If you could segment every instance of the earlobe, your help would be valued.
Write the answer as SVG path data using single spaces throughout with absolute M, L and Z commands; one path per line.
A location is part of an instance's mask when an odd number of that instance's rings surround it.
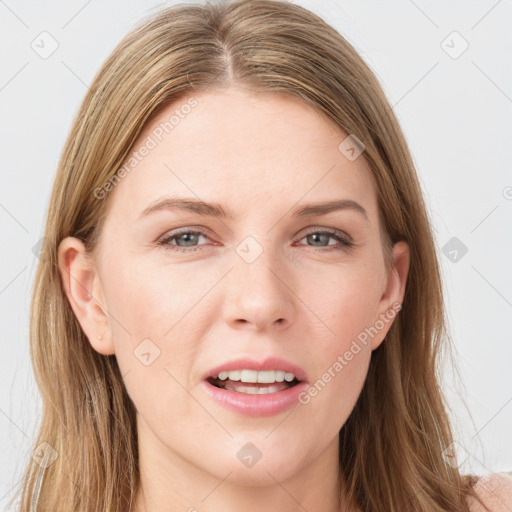
M 404 241 L 396 242 L 393 248 L 392 267 L 387 279 L 387 283 L 379 304 L 378 312 L 378 316 L 376 320 L 382 328 L 377 336 L 372 340 L 372 350 L 375 350 L 381 344 L 390 328 L 403 303 L 410 263 L 410 250 L 408 244 Z
M 106 307 L 100 279 L 98 273 L 86 251 L 82 241 L 74 237 L 67 237 L 60 242 L 58 252 L 58 265 L 64 290 L 73 312 L 94 349 L 101 354 L 108 355 L 114 354 L 114 349 L 108 311 Z

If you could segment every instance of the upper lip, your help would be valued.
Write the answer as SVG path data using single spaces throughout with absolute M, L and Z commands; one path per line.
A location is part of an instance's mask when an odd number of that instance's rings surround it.
M 263 360 L 259 361 L 253 359 L 241 358 L 229 361 L 211 369 L 203 376 L 203 380 L 206 380 L 211 377 L 217 377 L 221 371 L 232 371 L 245 369 L 258 371 L 279 370 L 291 373 L 293 373 L 298 380 L 307 382 L 307 374 L 302 368 L 290 362 L 278 357 L 270 357 Z

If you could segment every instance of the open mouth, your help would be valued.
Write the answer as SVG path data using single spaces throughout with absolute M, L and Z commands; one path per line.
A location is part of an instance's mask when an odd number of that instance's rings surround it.
M 222 380 L 218 378 L 210 377 L 206 379 L 209 384 L 218 388 L 241 393 L 256 395 L 276 393 L 288 389 L 297 385 L 300 382 L 295 376 L 291 382 L 285 381 L 281 382 L 263 383 L 243 382 L 239 380 L 238 381 L 227 379 Z

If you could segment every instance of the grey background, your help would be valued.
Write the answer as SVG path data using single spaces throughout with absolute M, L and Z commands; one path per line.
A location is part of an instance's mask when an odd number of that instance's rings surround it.
M 450 325 L 463 381 L 462 389 L 455 386 L 451 372 L 445 371 L 444 386 L 449 399 L 463 472 L 483 473 L 512 470 L 512 269 L 512 176 L 511 169 L 512 81 L 510 24 L 512 9 L 511 0 L 468 2 L 387 1 L 323 1 L 294 1 L 313 10 L 338 29 L 355 46 L 380 79 L 409 142 L 434 224 L 445 284 Z M 58 161 L 74 116 L 92 78 L 117 43 L 140 18 L 169 3 L 131 1 L 104 3 L 96 1 L 48 1 L 41 4 L 0 0 L 1 68 L 0 80 L 1 148 L 0 224 L 2 244 L 2 264 L 0 268 L 1 351 L 0 366 L 0 510 L 4 508 L 31 454 L 41 404 L 29 360 L 28 329 L 29 303 L 37 260 L 31 249 L 42 236 L 49 196 Z M 45 49 L 51 48 L 51 37 L 58 42 L 57 50 L 44 59 L 31 46 L 42 45 L 40 37 L 46 37 Z M 39 36 L 46 30 L 51 36 Z

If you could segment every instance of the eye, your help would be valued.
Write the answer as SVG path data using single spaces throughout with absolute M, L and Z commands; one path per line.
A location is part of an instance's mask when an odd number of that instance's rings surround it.
M 200 246 L 196 245 L 200 237 L 208 238 L 207 234 L 200 230 L 194 230 L 187 228 L 167 234 L 156 243 L 165 249 L 180 252 L 195 252 Z M 327 241 L 327 245 L 312 246 L 324 251 L 345 250 L 355 245 L 344 232 L 336 230 L 329 231 L 313 230 L 305 235 L 301 240 L 307 239 L 309 242 L 322 244 Z M 338 244 L 328 244 L 329 239 L 337 240 Z
M 338 230 L 328 231 L 313 230 L 305 235 L 301 240 L 307 239 L 310 242 L 323 244 L 322 243 L 327 241 L 327 245 L 324 245 L 312 246 L 317 247 L 325 251 L 344 250 L 352 247 L 355 245 L 346 234 Z M 337 240 L 338 244 L 329 244 L 327 240 L 332 239 Z M 324 247 L 329 247 L 325 249 Z
M 166 249 L 181 252 L 192 252 L 198 249 L 193 244 L 197 241 L 200 236 L 207 238 L 207 235 L 203 231 L 193 230 L 186 228 L 165 236 L 157 242 L 159 246 L 162 246 Z M 176 244 L 170 243 L 174 240 L 176 240 Z

